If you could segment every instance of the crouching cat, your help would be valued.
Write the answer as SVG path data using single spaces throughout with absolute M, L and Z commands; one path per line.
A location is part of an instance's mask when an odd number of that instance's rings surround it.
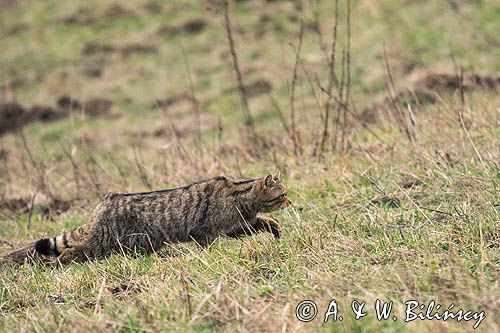
M 270 232 L 277 239 L 280 235 L 280 225 L 275 219 L 257 215 L 261 213 L 267 213 L 288 207 L 291 203 L 278 174 L 277 176 L 270 175 L 257 179 L 234 179 L 222 176 L 198 182 L 179 188 L 150 192 L 123 194 L 107 193 L 95 208 L 89 221 L 72 231 L 64 232 L 54 237 L 40 239 L 33 246 L 38 254 L 56 258 L 62 263 L 73 261 L 82 261 L 103 258 L 113 253 L 143 253 L 148 254 L 158 250 L 166 243 L 178 243 L 194 241 L 205 247 L 221 235 L 235 238 L 264 231 Z

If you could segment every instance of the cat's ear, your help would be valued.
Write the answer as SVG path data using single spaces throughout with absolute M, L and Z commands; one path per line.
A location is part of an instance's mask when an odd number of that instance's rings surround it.
M 273 175 L 270 174 L 268 175 L 264 178 L 263 183 L 266 186 L 264 187 L 269 187 L 273 185 L 275 183 L 275 179 L 274 181 Z
M 254 187 L 257 191 L 258 192 L 262 191 L 271 186 L 275 183 L 271 174 L 261 178 L 255 183 Z

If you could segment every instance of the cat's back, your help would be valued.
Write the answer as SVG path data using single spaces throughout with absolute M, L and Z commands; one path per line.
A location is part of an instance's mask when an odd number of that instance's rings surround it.
M 195 205 L 207 200 L 216 199 L 223 200 L 232 183 L 230 178 L 223 176 L 219 176 L 210 179 L 194 182 L 184 186 L 174 188 L 152 191 L 128 193 L 119 193 L 109 192 L 104 195 L 96 208 L 98 210 L 111 210 L 117 212 L 124 211 L 128 211 L 135 208 L 145 209 L 149 208 L 160 207 L 186 205 L 197 206 Z

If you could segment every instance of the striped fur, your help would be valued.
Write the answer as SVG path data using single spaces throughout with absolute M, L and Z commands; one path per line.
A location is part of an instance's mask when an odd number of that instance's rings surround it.
M 150 253 L 158 250 L 166 243 L 180 243 L 194 241 L 205 247 L 221 235 L 237 238 L 263 231 L 271 232 L 275 238 L 279 238 L 280 225 L 274 219 L 258 216 L 259 213 L 267 213 L 286 207 L 291 204 L 287 196 L 287 190 L 281 183 L 278 176 L 269 175 L 259 179 L 234 179 L 226 177 L 217 177 L 178 188 L 160 191 L 122 194 L 109 193 L 104 196 L 93 212 L 89 222 L 72 231 L 62 233 L 54 237 L 38 240 L 35 244 L 36 251 L 41 254 L 51 256 L 58 256 L 62 261 L 98 259 L 115 252 L 124 253 Z

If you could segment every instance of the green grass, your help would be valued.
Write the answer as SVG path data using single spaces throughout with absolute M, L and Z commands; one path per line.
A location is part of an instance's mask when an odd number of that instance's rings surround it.
M 153 256 L 114 256 L 97 262 L 79 263 L 57 268 L 40 265 L 0 266 L 0 332 L 93 331 L 149 332 L 170 331 L 297 331 L 366 332 L 472 331 L 473 322 L 422 320 L 404 323 L 405 301 L 413 299 L 475 311 L 485 311 L 486 318 L 477 331 L 499 331 L 500 199 L 498 93 L 481 89 L 466 91 L 463 106 L 458 91 L 449 90 L 435 104 L 413 105 L 415 140 L 412 144 L 398 127 L 389 105 L 389 116 L 365 127 L 349 116 L 346 150 L 312 154 L 322 131 L 325 97 L 316 82 L 325 88 L 329 71 L 316 34 L 311 30 L 316 2 L 303 2 L 301 12 L 293 2 L 246 1 L 231 7 L 234 36 L 245 83 L 264 78 L 274 86 L 271 94 L 282 111 L 290 128 L 290 87 L 300 24 L 294 17 L 302 17 L 306 26 L 295 93 L 296 125 L 303 154 L 294 154 L 292 142 L 267 94 L 248 100 L 258 134 L 267 140 L 267 149 L 254 149 L 247 136 L 221 12 L 192 1 L 160 3 L 162 11 L 148 12 L 145 0 L 120 5 L 135 16 L 102 18 L 113 2 L 25 2 L 0 11 L 0 102 L 15 101 L 23 105 L 53 105 L 61 94 L 83 101 L 93 98 L 109 98 L 118 116 L 92 118 L 79 114 L 53 123 L 32 123 L 23 128 L 28 150 L 17 133 L 0 137 L 0 150 L 8 155 L 0 164 L 0 203 L 10 198 L 29 198 L 38 192 L 29 229 L 29 214 L 0 209 L 0 251 L 83 224 L 103 192 L 134 192 L 172 187 L 220 174 L 255 177 L 281 169 L 294 207 L 271 214 L 283 224 L 283 238 L 275 242 L 269 234 L 238 240 L 220 238 L 205 251 L 194 244 L 169 245 Z M 453 73 L 458 68 L 496 77 L 500 71 L 499 8 L 495 1 L 459 3 L 456 9 L 448 2 L 400 2 L 385 0 L 352 2 L 351 111 L 357 113 L 387 97 L 384 46 L 397 89 L 409 86 L 412 75 L 428 71 Z M 82 55 L 82 50 L 89 41 L 120 46 L 134 43 L 155 45 L 159 51 L 152 53 Z M 154 101 L 190 92 L 189 72 L 202 115 L 201 147 L 196 144 L 194 107 L 182 101 L 164 109 L 152 107 Z M 155 35 L 161 25 L 179 26 L 190 18 L 205 18 L 208 27 L 196 34 Z M 335 2 L 318 2 L 318 13 L 326 49 L 330 48 Z M 319 311 L 316 320 L 303 324 L 294 316 L 297 303 L 307 299 L 316 301 Z M 47 218 L 41 214 L 51 195 L 73 202 L 70 210 Z M 336 74 L 341 77 L 341 53 L 346 44 L 345 1 L 341 1 Z M 373 307 L 377 299 L 394 302 L 394 314 L 399 320 L 377 321 Z M 89 25 L 63 23 L 59 19 L 73 14 L 83 7 L 98 18 Z M 323 314 L 332 298 L 338 302 L 343 321 L 323 323 Z M 366 301 L 367 316 L 355 321 L 350 308 L 352 300 Z M 94 78 L 84 75 L 86 66 L 100 67 L 103 76 Z M 17 23 L 25 23 L 28 28 L 13 35 L 1 35 Z M 267 24 L 260 21 L 265 13 L 272 19 Z M 254 35 L 261 26 L 265 26 L 263 34 Z M 463 111 L 463 124 L 457 120 Z

